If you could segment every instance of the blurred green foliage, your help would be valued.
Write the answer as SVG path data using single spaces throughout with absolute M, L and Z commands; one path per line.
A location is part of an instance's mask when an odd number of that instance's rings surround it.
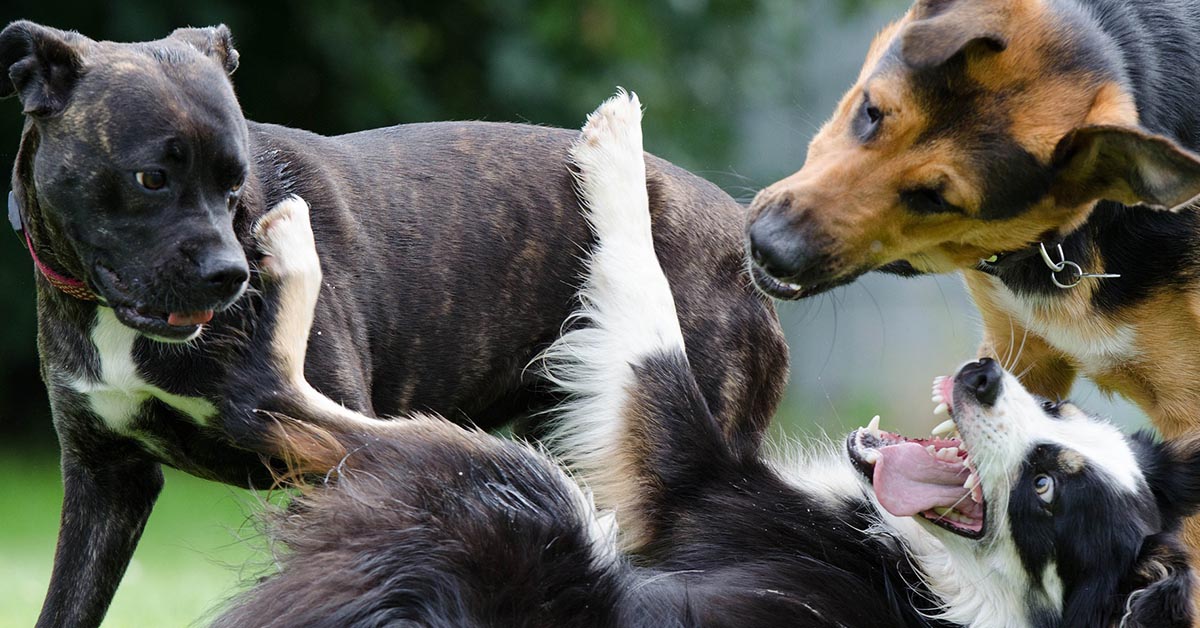
M 445 119 L 509 120 L 572 127 L 618 84 L 638 90 L 656 122 L 647 128 L 647 144 L 653 151 L 695 170 L 734 162 L 733 138 L 739 133 L 739 101 L 750 91 L 786 103 L 794 99 L 792 81 L 781 80 L 800 59 L 821 60 L 806 49 L 813 33 L 875 4 L 897 5 L 897 0 L 491 0 L 364 2 L 245 2 L 222 0 L 188 3 L 75 0 L 8 0 L 0 11 L 3 21 L 23 18 L 82 33 L 96 39 L 135 41 L 162 37 L 178 26 L 226 23 L 233 29 L 242 64 L 233 79 L 248 118 L 334 134 L 405 122 Z M 0 246 L 0 341 L 0 437 L 48 443 L 52 440 L 47 405 L 36 362 L 32 267 L 15 236 Z M 10 170 L 23 122 L 17 101 L 0 102 L 0 167 Z M 736 190 L 745 193 L 776 173 L 748 173 L 751 183 Z

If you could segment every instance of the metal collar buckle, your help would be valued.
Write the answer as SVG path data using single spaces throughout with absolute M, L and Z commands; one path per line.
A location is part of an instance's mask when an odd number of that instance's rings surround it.
M 1084 279 L 1094 279 L 1121 278 L 1120 274 L 1090 273 L 1084 272 L 1080 265 L 1072 261 L 1067 260 L 1062 245 L 1056 245 L 1059 261 L 1054 261 L 1044 243 L 1039 243 L 1041 257 L 1051 272 L 1052 283 L 1059 288 L 1066 290 L 1074 288 L 1081 284 Z M 1059 280 L 1059 274 L 1070 271 L 1066 283 Z

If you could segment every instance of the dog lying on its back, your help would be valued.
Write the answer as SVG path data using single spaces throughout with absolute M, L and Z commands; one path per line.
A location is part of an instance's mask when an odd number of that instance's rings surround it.
M 216 622 L 218 626 L 742 626 L 1188 626 L 1191 572 L 1177 537 L 1180 521 L 1200 505 L 1200 441 L 1157 444 L 1143 434 L 1130 438 L 1069 404 L 1047 403 L 1029 394 L 993 361 L 974 362 L 935 383 L 935 398 L 949 404 L 954 421 L 930 439 L 908 439 L 871 425 L 852 434 L 841 452 L 833 447 L 798 464 L 778 465 L 762 459 L 757 441 L 725 435 L 711 413 L 691 368 L 668 283 L 659 266 L 650 235 L 638 101 L 621 94 L 592 114 L 574 151 L 587 217 L 597 235 L 578 314 L 587 324 L 555 342 L 547 357 L 552 377 L 571 397 L 551 429 L 550 441 L 598 503 L 548 458 L 529 446 L 489 437 L 428 416 L 362 427 L 355 414 L 314 394 L 301 379 L 303 343 L 279 338 L 279 331 L 308 325 L 320 275 L 301 200 L 291 200 L 269 214 L 261 232 L 271 302 L 281 303 L 251 342 L 266 356 L 254 376 L 294 395 L 289 417 L 278 416 L 273 437 L 301 471 L 326 475 L 328 485 L 309 487 L 273 522 L 280 570 L 250 589 Z
M 99 626 L 162 485 L 160 463 L 233 485 L 271 484 L 261 456 L 276 456 L 253 409 L 270 408 L 275 390 L 229 373 L 227 364 L 255 360 L 243 339 L 255 326 L 259 308 L 275 307 L 246 295 L 255 260 L 250 227 L 272 206 L 291 194 L 301 194 L 312 206 L 312 229 L 325 272 L 306 361 L 310 381 L 320 392 L 370 418 L 423 409 L 490 427 L 554 403 L 524 367 L 559 334 L 571 309 L 579 246 L 589 240 L 566 162 L 573 132 L 525 125 L 470 123 L 418 124 L 331 137 L 245 120 L 229 78 L 240 61 L 228 28 L 181 29 L 158 41 L 111 43 L 22 21 L 0 31 L 0 97 L 17 96 L 27 118 L 13 172 L 9 209 L 36 263 L 40 356 L 61 448 L 65 497 L 55 565 L 38 626 Z M 771 305 L 747 284 L 740 239 L 744 210 L 715 186 L 656 158 L 646 168 L 657 242 L 672 280 L 694 364 L 726 428 L 754 439 L 775 409 L 786 377 L 786 347 Z

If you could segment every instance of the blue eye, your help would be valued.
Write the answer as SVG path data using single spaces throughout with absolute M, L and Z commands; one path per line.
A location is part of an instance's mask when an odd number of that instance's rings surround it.
M 1047 475 L 1042 474 L 1035 477 L 1034 482 L 1034 488 L 1039 498 L 1044 502 L 1048 504 L 1052 503 L 1054 499 L 1054 479 Z

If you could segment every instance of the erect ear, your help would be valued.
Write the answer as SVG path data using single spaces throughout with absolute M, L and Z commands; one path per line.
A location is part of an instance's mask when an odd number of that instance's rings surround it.
M 918 70 L 942 66 L 957 54 L 973 46 L 978 46 L 997 52 L 1007 49 L 1008 40 L 1003 31 L 1005 20 L 996 3 L 985 0 L 921 0 L 913 9 L 913 21 L 904 28 L 900 35 L 900 54 L 905 63 Z
M 0 69 L 4 70 L 0 78 L 0 99 L 17 94 L 26 114 L 39 117 L 55 115 L 63 110 L 77 81 L 83 70 L 81 48 L 88 40 L 80 35 L 42 26 L 28 21 L 10 23 L 0 34 Z
M 216 61 L 231 76 L 237 68 L 239 63 L 239 54 L 234 47 L 231 31 L 226 25 L 221 24 L 213 27 L 199 28 L 180 28 L 173 31 L 169 37 L 187 42 L 202 53 Z
M 1143 460 L 1143 468 L 1147 483 L 1156 498 L 1165 526 L 1172 526 L 1200 510 L 1200 435 L 1172 440 L 1156 445 Z M 1144 441 L 1150 438 L 1140 433 L 1134 437 Z
M 1128 205 L 1142 205 L 1157 209 L 1176 211 L 1190 205 L 1200 194 L 1200 158 L 1165 137 L 1154 135 L 1138 128 L 1100 125 L 1082 127 L 1074 130 L 1061 140 L 1055 150 L 1053 161 L 1056 176 L 1052 193 L 1062 205 L 1079 205 L 1090 201 L 1109 200 Z

